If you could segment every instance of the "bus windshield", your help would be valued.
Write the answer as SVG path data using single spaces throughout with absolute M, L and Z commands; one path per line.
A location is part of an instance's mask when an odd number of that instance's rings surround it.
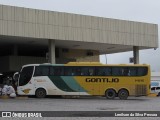
M 35 67 L 31 66 L 27 66 L 29 67 L 25 67 L 21 70 L 20 75 L 19 82 L 19 86 L 22 86 L 27 84 L 31 79 L 33 72 L 33 68 Z

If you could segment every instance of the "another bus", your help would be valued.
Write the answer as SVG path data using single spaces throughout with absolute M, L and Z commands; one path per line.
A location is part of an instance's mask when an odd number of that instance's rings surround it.
M 158 81 L 151 81 L 151 93 L 154 93 L 158 95 L 156 96 L 160 96 L 160 82 Z
M 36 64 L 24 65 L 19 73 L 17 91 L 18 95 L 34 95 L 39 98 L 43 98 L 47 95 L 74 95 L 72 96 L 79 95 L 77 96 L 85 95 L 104 96 L 108 99 L 113 99 L 118 96 L 121 99 L 127 99 L 128 96 L 147 96 L 150 92 L 150 65 L 124 65 L 126 64 L 113 65 L 103 64 L 95 62 L 70 62 L 67 64 Z

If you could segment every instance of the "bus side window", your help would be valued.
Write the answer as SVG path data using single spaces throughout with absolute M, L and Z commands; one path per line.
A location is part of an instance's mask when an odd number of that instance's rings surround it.
M 70 66 L 68 67 L 64 67 L 64 75 L 69 76 L 74 76 L 76 73 L 75 67 Z
M 44 76 L 48 76 L 49 74 L 49 68 L 50 67 L 46 66 L 42 68 L 42 75 Z
M 122 76 L 122 68 L 120 67 L 112 67 L 112 75 L 115 76 Z
M 91 76 L 95 75 L 95 71 L 94 67 L 81 67 L 81 75 L 84 76 Z
M 90 69 L 88 71 L 90 76 L 96 75 L 95 74 L 95 69 L 92 67 L 87 68 Z
M 130 73 L 128 72 L 130 72 L 127 67 L 123 67 L 122 70 L 122 75 L 125 76 L 130 76 Z
M 115 76 L 128 76 L 129 75 L 129 71 L 127 67 L 112 67 L 112 75 Z
M 107 76 L 111 76 L 111 68 L 110 67 L 106 67 L 105 70 L 105 75 Z
M 96 67 L 96 75 L 98 76 L 102 76 L 103 74 L 103 68 L 101 67 Z
M 37 67 L 36 65 L 35 70 L 34 76 L 40 76 L 41 75 L 41 71 L 38 65 Z
M 48 76 L 49 74 L 49 67 L 47 66 L 36 66 L 35 70 L 35 74 L 33 75 L 38 76 Z
M 75 70 L 75 74 L 76 76 L 80 76 L 81 74 L 81 68 L 80 67 L 76 67 Z
M 56 75 L 54 74 L 55 72 L 55 71 L 54 67 L 50 67 L 50 75 Z
M 143 76 L 147 75 L 148 70 L 147 67 L 139 67 L 137 72 L 137 76 Z
M 88 69 L 87 71 L 86 67 L 81 67 L 81 75 L 83 76 L 87 76 L 88 74 Z
M 62 67 L 55 67 L 55 71 L 54 72 L 55 76 L 63 76 L 64 74 L 63 75 L 63 71 Z
M 129 76 L 136 76 L 137 75 L 137 71 L 135 67 L 130 67 L 129 70 Z
M 111 76 L 111 68 L 109 67 L 96 67 L 96 75 L 99 76 Z

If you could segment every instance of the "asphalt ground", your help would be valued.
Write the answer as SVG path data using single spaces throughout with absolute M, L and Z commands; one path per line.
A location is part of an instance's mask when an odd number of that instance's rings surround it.
M 106 111 L 110 112 L 119 111 L 117 112 L 130 111 L 160 111 L 160 97 L 130 97 L 126 100 L 114 99 L 116 100 L 108 100 L 104 97 L 90 97 L 70 98 L 59 98 L 52 97 L 40 99 L 36 98 L 20 97 L 18 97 L 14 99 L 9 98 L 4 99 L 0 98 L 0 111 L 21 111 L 19 112 L 26 111 L 62 111 L 64 112 L 60 112 L 61 116 L 61 117 L 54 117 L 34 118 L 29 118 L 27 119 L 46 120 L 51 120 L 55 119 L 60 120 L 82 120 L 93 120 L 101 119 L 107 120 L 105 119 L 112 120 L 125 120 L 123 119 L 130 120 L 137 120 L 141 119 L 156 120 L 160 119 L 160 118 L 156 117 L 102 117 L 100 116 L 96 117 L 94 112 L 89 116 L 84 116 L 86 115 L 85 111 L 93 111 L 102 112 Z M 66 111 L 78 111 L 78 115 L 76 112 L 76 116 L 68 117 L 63 117 L 64 116 L 62 115 L 66 113 Z M 16 119 L 21 120 L 27 118 L 0 118 L 0 120 L 3 119 Z

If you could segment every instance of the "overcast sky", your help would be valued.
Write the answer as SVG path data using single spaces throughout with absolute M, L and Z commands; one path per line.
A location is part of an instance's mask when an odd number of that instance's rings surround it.
M 160 12 L 159 14 L 160 8 L 160 0 L 108 0 L 0 0 L 0 4 L 10 5 L 24 7 L 40 9 L 56 11 L 63 12 L 74 13 L 86 15 L 101 16 L 99 17 L 113 18 L 125 20 L 138 21 L 143 22 L 152 23 L 160 25 Z M 152 65 L 151 66 L 152 71 L 159 71 L 160 73 L 160 50 L 159 48 L 155 50 L 152 49 L 148 50 L 141 50 L 140 53 L 140 63 L 144 63 Z M 126 53 L 122 53 L 112 54 L 107 55 L 107 63 L 111 64 L 112 63 L 129 63 L 129 58 L 133 56 L 131 51 Z M 101 56 L 100 59 L 102 63 L 105 63 L 106 61 L 104 56 Z

